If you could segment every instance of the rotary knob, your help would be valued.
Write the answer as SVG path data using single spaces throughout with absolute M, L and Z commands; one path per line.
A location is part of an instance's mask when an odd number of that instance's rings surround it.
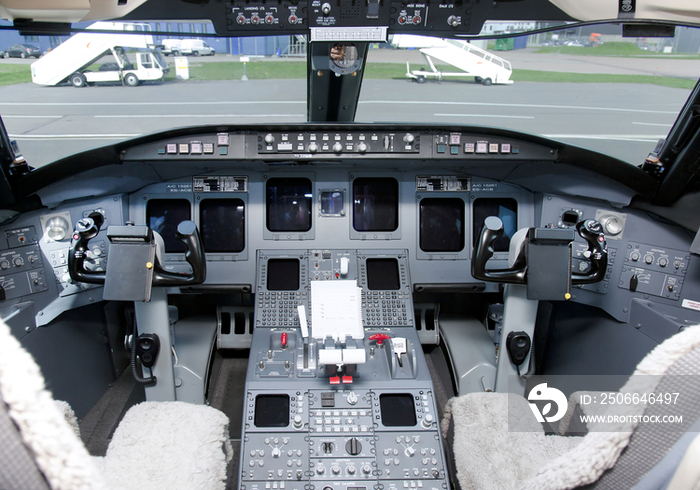
M 319 475 L 323 475 L 325 472 L 325 467 L 322 465 L 318 465 L 316 469 L 316 473 Z
M 274 143 L 275 139 L 273 134 L 269 133 L 266 136 L 265 134 L 264 140 L 268 145 Z
M 408 133 L 404 136 L 403 140 L 406 144 L 410 144 L 414 142 L 415 140 L 414 134 Z
M 433 416 L 430 414 L 426 414 L 422 422 L 422 426 L 425 428 L 431 428 L 432 426 L 433 420 Z
M 355 456 L 361 452 L 362 448 L 361 442 L 357 438 L 353 437 L 347 441 L 345 448 L 348 454 Z
M 351 405 L 355 405 L 358 401 L 358 398 L 355 392 L 353 391 L 352 391 L 348 394 L 347 398 L 347 402 Z
M 0 261 L 0 268 L 3 269 L 8 269 L 10 266 L 10 262 L 6 260 L 2 259 L 4 260 Z
M 333 151 L 336 153 L 341 153 L 343 148 L 342 144 L 340 142 L 336 142 L 333 146 Z
M 360 142 L 357 147 L 358 152 L 361 153 L 365 153 L 368 149 L 368 147 L 366 143 L 362 142 Z
M 319 148 L 317 143 L 313 142 L 311 143 L 310 143 L 308 147 L 308 151 L 311 153 L 315 153 L 317 152 Z
M 293 421 L 293 425 L 295 429 L 299 429 L 303 428 L 303 421 L 301 416 L 297 414 L 297 415 L 294 416 Z
M 331 469 L 332 474 L 335 475 L 339 475 L 341 471 L 340 467 L 336 466 L 333 466 Z
M 17 267 L 21 267 L 24 263 L 24 259 L 23 261 L 22 257 L 17 256 L 13 258 L 13 264 Z
M 356 468 L 353 466 L 348 466 L 346 470 L 349 475 L 354 475 L 356 472 Z
M 371 467 L 368 465 L 363 465 L 361 469 L 363 473 L 367 475 L 371 473 Z
M 640 255 L 639 252 L 635 251 L 631 253 L 630 258 L 631 260 L 636 262 L 637 261 L 640 259 Z

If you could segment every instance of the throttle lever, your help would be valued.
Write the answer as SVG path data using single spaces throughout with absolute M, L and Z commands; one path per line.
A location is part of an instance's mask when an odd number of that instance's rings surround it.
M 602 226 L 597 220 L 590 219 L 580 221 L 576 225 L 576 229 L 579 235 L 586 240 L 588 247 L 587 252 L 590 256 L 591 264 L 591 269 L 585 273 L 572 272 L 572 284 L 588 284 L 597 282 L 603 279 L 606 272 L 608 255 L 607 246 Z
M 78 220 L 72 236 L 68 259 L 68 271 L 72 280 L 79 282 L 95 284 L 104 284 L 106 276 L 106 272 L 101 272 L 89 271 L 85 269 L 84 263 L 88 249 L 87 245 L 90 240 L 98 235 L 99 229 L 92 218 L 86 217 Z

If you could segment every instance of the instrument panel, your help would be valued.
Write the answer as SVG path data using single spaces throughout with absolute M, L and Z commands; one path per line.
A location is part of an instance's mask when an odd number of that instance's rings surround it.
M 188 273 L 189 265 L 174 232 L 179 222 L 188 218 L 198 224 L 207 261 L 207 281 L 193 290 L 230 290 L 255 293 L 260 284 L 256 263 L 260 250 L 284 251 L 311 250 L 322 258 L 303 257 L 304 274 L 312 280 L 329 280 L 340 271 L 323 257 L 327 250 L 337 250 L 350 257 L 358 248 L 385 251 L 405 250 L 411 291 L 498 291 L 498 284 L 475 281 L 471 276 L 471 254 L 485 217 L 496 215 L 504 222 L 505 236 L 494 244 L 494 267 L 507 267 L 509 237 L 523 227 L 571 228 L 581 219 L 598 219 L 605 227 L 610 255 L 607 274 L 602 282 L 578 287 L 572 300 L 598 306 L 622 322 L 627 319 L 632 298 L 652 299 L 674 308 L 697 302 L 690 284 L 697 280 L 686 232 L 676 227 L 655 221 L 644 214 L 607 203 L 628 199 L 629 190 L 621 185 L 595 186 L 600 180 L 559 164 L 562 148 L 550 140 L 498 130 L 450 128 L 393 127 L 387 125 L 277 126 L 209 131 L 177 130 L 136 140 L 119 152 L 119 167 L 104 166 L 44 189 L 40 196 L 52 208 L 32 211 L 0 229 L 5 240 L 0 243 L 4 304 L 32 301 L 38 325 L 47 324 L 64 310 L 101 300 L 101 286 L 72 283 L 65 269 L 72 228 L 79 218 L 89 216 L 100 221 L 100 233 L 91 241 L 87 266 L 98 272 L 109 266 L 109 245 L 105 232 L 111 224 L 148 225 L 163 236 L 167 271 Z M 573 243 L 573 268 L 584 273 L 589 265 L 583 241 Z M 105 197 L 79 197 L 84 187 L 73 185 L 82 179 L 87 189 L 100 185 L 105 189 Z M 125 184 L 112 178 L 114 171 L 130 175 Z

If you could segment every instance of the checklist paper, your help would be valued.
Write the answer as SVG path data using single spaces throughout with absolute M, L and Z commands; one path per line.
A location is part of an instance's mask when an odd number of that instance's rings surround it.
M 349 281 L 338 280 L 334 281 L 311 281 L 311 334 L 313 338 L 323 340 L 329 336 L 338 341 L 344 341 L 347 336 L 357 339 L 364 339 L 364 330 L 362 325 L 361 302 L 361 290 L 355 280 Z

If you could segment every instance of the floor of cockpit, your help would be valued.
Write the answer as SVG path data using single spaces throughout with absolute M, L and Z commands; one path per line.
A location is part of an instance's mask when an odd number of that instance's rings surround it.
M 143 386 L 136 383 L 133 378 L 130 370 L 126 369 L 96 404 L 79 422 L 81 437 L 90 454 L 94 456 L 104 456 L 113 434 L 128 409 L 137 404 L 146 400 Z

